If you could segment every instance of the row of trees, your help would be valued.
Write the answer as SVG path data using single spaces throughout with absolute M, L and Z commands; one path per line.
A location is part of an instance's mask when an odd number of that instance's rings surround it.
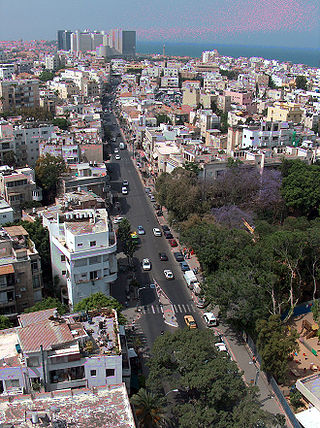
M 135 406 L 137 415 L 141 426 L 148 427 L 165 426 L 165 419 L 169 426 L 178 426 L 184 428 L 214 426 L 218 428 L 263 427 L 273 427 L 280 426 L 283 422 L 281 417 L 277 417 L 262 410 L 254 388 L 247 388 L 243 381 L 236 364 L 226 357 L 225 353 L 217 350 L 212 332 L 207 330 L 191 331 L 186 329 L 177 331 L 173 334 L 168 333 L 156 339 L 149 362 L 149 374 L 146 384 L 148 391 L 141 390 L 130 399 Z M 167 407 L 168 403 L 164 397 L 164 389 L 176 391 L 175 407 Z

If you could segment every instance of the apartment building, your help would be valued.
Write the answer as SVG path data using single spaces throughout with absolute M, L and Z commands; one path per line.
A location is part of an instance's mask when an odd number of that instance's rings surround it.
M 4 166 L 0 168 L 0 194 L 10 205 L 13 209 L 14 213 L 14 220 L 19 220 L 21 217 L 21 212 L 25 202 L 38 201 L 38 202 L 42 200 L 42 190 L 36 186 L 35 179 L 34 170 L 29 167 L 17 169 L 9 168 L 8 166 Z
M 62 157 L 67 164 L 72 163 L 79 163 L 81 160 L 81 153 L 79 145 L 70 137 L 70 139 L 64 136 L 54 135 L 46 141 L 41 141 L 39 145 L 39 155 L 42 156 L 48 154 L 57 157 Z
M 4 80 L 11 79 L 15 72 L 15 65 L 13 64 L 0 64 L 0 79 Z
M 6 156 L 7 153 L 11 152 L 16 153 L 16 146 L 14 137 L 13 133 L 13 129 L 12 125 L 8 122 L 0 119 L 0 162 L 3 166 L 5 164 Z
M 122 383 L 124 371 L 126 371 L 124 380 L 128 380 L 128 373 L 130 373 L 130 366 L 125 338 L 121 337 L 116 311 L 108 308 L 97 311 L 92 311 L 87 314 L 73 314 L 60 317 L 56 309 L 51 309 L 20 315 L 18 327 L 2 331 L 0 335 L 0 349 L 5 350 L 2 356 L 5 362 L 0 369 L 0 390 L 4 395 L 27 392 L 31 392 L 35 384 L 42 384 L 45 392 L 86 387 L 90 388 L 108 385 L 117 385 Z
M 2 198 L 0 198 L 0 225 L 13 222 L 14 220 L 13 210 L 11 206 Z
M 277 101 L 270 107 L 268 107 L 267 117 L 267 121 L 284 121 L 288 122 L 291 121 L 295 123 L 301 122 L 302 118 L 303 112 L 299 105 L 294 103 Z
M 243 107 L 251 114 L 255 112 L 256 108 L 256 107 L 253 103 L 253 99 L 252 92 L 243 90 L 244 91 L 226 90 L 224 93 L 225 96 L 230 96 L 231 98 L 231 103 L 234 103 L 239 105 Z
M 42 289 L 43 287 L 41 269 L 41 261 L 40 256 L 36 249 L 27 232 L 22 226 L 13 226 L 9 227 L 0 227 L 0 250 L 1 254 L 0 263 L 0 314 L 10 317 L 14 317 L 18 314 L 42 299 Z
M 30 79 L 28 80 L 16 80 L 0 81 L 0 112 L 18 109 L 23 107 L 30 108 L 38 108 L 40 104 L 39 97 L 39 81 Z
M 117 267 L 116 252 L 117 248 L 116 237 L 105 209 L 71 209 L 67 201 L 62 205 L 57 205 L 41 212 L 44 226 L 48 228 L 50 240 L 51 258 L 53 277 L 58 276 L 61 286 L 62 297 L 72 307 L 82 299 L 99 291 L 110 296 L 110 286 L 117 278 Z

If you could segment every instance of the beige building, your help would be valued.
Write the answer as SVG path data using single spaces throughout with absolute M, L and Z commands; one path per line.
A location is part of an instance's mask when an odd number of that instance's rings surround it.
M 0 263 L 0 314 L 14 317 L 18 314 L 42 299 L 42 289 L 43 287 L 41 269 L 41 260 L 39 254 L 36 249 L 27 232 L 22 226 L 13 226 L 11 227 L 4 227 L 0 228 L 0 250 L 1 254 Z
M 228 128 L 227 143 L 227 153 L 229 154 L 236 149 L 237 149 L 241 146 L 242 142 L 243 128 L 242 126 L 238 127 L 239 126 L 231 126 Z
M 193 107 L 197 107 L 200 102 L 200 89 L 192 87 L 187 87 L 183 89 L 183 98 L 182 103 L 183 105 L 187 105 Z
M 291 121 L 295 123 L 301 122 L 302 118 L 303 111 L 298 104 L 287 102 L 289 103 L 281 102 L 275 102 L 273 106 L 268 107 L 267 117 L 267 121 Z
M 28 80 L 0 81 L 0 112 L 1 112 L 23 108 L 38 108 L 40 104 L 39 97 L 39 80 Z

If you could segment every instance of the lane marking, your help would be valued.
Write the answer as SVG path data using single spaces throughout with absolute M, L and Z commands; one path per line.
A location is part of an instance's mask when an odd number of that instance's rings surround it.
M 187 311 L 184 304 L 180 305 L 182 306 L 185 312 Z
M 155 310 L 153 304 L 151 307 L 153 314 L 155 314 Z

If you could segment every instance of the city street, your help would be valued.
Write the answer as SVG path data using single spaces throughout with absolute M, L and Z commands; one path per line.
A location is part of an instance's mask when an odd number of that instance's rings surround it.
M 128 273 L 119 273 L 119 277 L 112 289 L 113 296 L 128 306 L 124 313 L 139 335 L 144 347 L 144 359 L 148 357 L 154 340 L 164 331 L 175 331 L 174 327 L 167 326 L 164 321 L 162 308 L 155 292 L 148 287 L 155 279 L 171 301 L 174 313 L 180 328 L 185 328 L 184 315 L 191 314 L 197 322 L 199 328 L 206 328 L 202 319 L 202 311 L 196 308 L 189 291 L 186 286 L 179 264 L 173 257 L 173 252 L 179 251 L 180 247 L 172 249 L 165 237 L 155 237 L 151 229 L 157 227 L 161 228 L 153 207 L 136 170 L 128 150 L 119 150 L 121 160 L 116 160 L 113 152 L 109 166 L 112 178 L 111 185 L 114 193 L 120 203 L 121 208 L 120 212 L 113 212 L 126 217 L 135 231 L 140 224 L 145 230 L 145 235 L 139 235 L 140 243 L 134 255 L 135 276 L 140 285 L 139 300 L 133 300 L 127 301 L 126 292 Z M 228 326 L 221 323 L 217 330 L 222 333 L 231 355 L 243 372 L 243 377 L 247 384 L 257 385 L 260 393 L 260 400 L 264 409 L 275 414 L 283 412 L 276 398 L 271 394 L 265 377 L 260 374 L 259 367 L 252 362 L 252 356 L 248 352 L 241 337 Z M 148 257 L 153 265 L 151 271 L 144 272 L 141 267 L 141 260 Z M 122 180 L 129 180 L 128 195 L 121 195 Z M 163 269 L 170 269 L 174 274 L 174 280 L 166 280 L 163 273 Z M 169 261 L 160 261 L 158 252 L 166 252 Z M 114 119 L 112 120 L 115 136 L 119 132 Z M 120 254 L 120 263 L 126 263 L 126 257 Z M 122 140 L 118 138 L 118 142 L 112 144 L 114 150 Z M 139 312 L 136 311 L 139 304 Z

